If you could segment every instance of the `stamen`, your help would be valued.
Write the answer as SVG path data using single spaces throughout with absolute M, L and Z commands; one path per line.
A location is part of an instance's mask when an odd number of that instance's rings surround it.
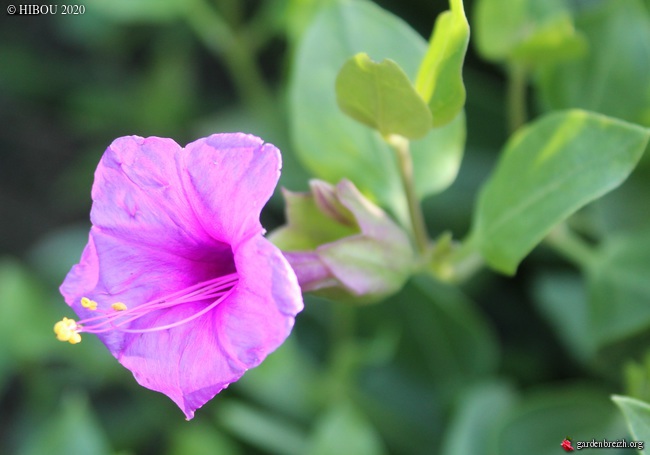
M 88 299 L 87 297 L 83 297 L 81 300 L 81 305 L 85 308 L 87 308 L 91 310 L 96 310 L 97 308 L 97 302 L 93 300 Z
M 57 335 L 57 339 L 61 341 L 67 341 L 73 344 L 79 343 L 81 341 L 81 337 L 78 332 L 78 327 L 75 321 L 71 319 L 64 317 L 61 321 L 57 322 L 54 327 L 54 331 Z
M 205 314 L 213 309 L 232 293 L 238 280 L 238 275 L 234 273 L 196 284 L 160 299 L 129 308 L 122 302 L 113 303 L 110 310 L 97 309 L 97 302 L 84 297 L 81 300 L 81 306 L 96 311 L 101 314 L 77 322 L 71 319 L 65 318 L 54 326 L 54 330 L 59 340 L 75 344 L 81 341 L 80 333 L 103 333 L 114 330 L 127 333 L 146 333 L 169 329 L 189 322 Z M 214 301 L 191 316 L 175 322 L 161 326 L 139 329 L 130 329 L 126 327 L 130 323 L 150 313 L 171 308 L 186 303 L 196 302 L 208 299 L 214 299 Z

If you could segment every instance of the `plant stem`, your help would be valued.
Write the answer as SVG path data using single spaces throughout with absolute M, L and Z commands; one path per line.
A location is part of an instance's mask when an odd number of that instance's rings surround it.
M 226 65 L 239 96 L 250 111 L 259 115 L 273 126 L 278 122 L 278 116 L 273 111 L 273 97 L 259 69 L 253 53 L 242 36 L 238 35 L 218 13 L 215 9 L 210 6 L 203 0 L 195 0 L 187 10 L 186 19 L 188 24 L 209 50 Z
M 563 222 L 553 230 L 545 239 L 546 243 L 562 256 L 580 268 L 586 268 L 596 261 L 596 254 L 593 248 L 574 232 Z
M 429 241 L 422 211 L 416 194 L 413 173 L 413 164 L 409 146 L 409 140 L 402 136 L 396 135 L 391 135 L 384 139 L 392 146 L 396 153 L 403 187 L 407 201 L 412 231 L 416 246 L 419 252 L 424 255 L 428 251 L 429 245 Z
M 448 260 L 450 267 L 449 280 L 456 283 L 465 281 L 475 274 L 484 264 L 484 260 L 478 249 L 478 246 L 474 236 L 469 235 L 450 256 Z
M 526 123 L 527 119 L 526 86 L 528 72 L 526 67 L 522 64 L 518 63 L 511 63 L 508 68 L 508 89 L 507 93 L 508 113 L 508 126 L 510 134 L 514 133 L 521 126 Z

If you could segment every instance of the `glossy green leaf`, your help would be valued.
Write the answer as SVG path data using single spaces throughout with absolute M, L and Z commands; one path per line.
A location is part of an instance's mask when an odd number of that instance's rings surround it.
M 630 397 L 614 395 L 611 400 L 619 407 L 625 418 L 627 425 L 632 436 L 635 441 L 647 443 L 650 439 L 650 404 Z M 642 450 L 642 453 L 648 453 L 647 450 Z
M 590 52 L 587 57 L 579 60 L 563 62 L 555 66 L 544 68 L 536 80 L 539 95 L 547 109 L 582 108 L 599 112 L 626 120 L 650 126 L 650 80 L 647 76 L 650 72 L 650 10 L 639 0 L 608 0 L 601 3 L 599 7 L 589 9 L 576 19 L 576 25 L 588 39 Z
M 481 191 L 476 209 L 472 235 L 488 264 L 503 273 L 514 274 L 519 263 L 554 227 L 581 207 L 620 185 L 634 168 L 642 154 L 650 136 L 650 131 L 629 123 L 584 111 L 575 110 L 550 114 L 520 130 L 509 140 L 495 169 Z
M 358 455 L 381 455 L 387 453 L 380 438 L 378 433 L 364 415 L 350 403 L 341 401 L 333 404 L 320 418 L 316 423 L 309 448 L 305 454 L 310 455 L 331 455 L 348 453 Z
M 589 309 L 590 313 L 591 330 L 601 344 L 635 334 L 650 326 L 650 249 L 650 230 L 608 238 L 599 251 L 595 262 L 588 270 Z
M 426 54 L 419 69 L 415 84 L 417 90 L 424 100 L 428 102 L 433 116 L 433 125 L 437 128 L 448 123 L 461 111 L 465 103 L 466 93 L 462 77 L 463 64 L 469 41 L 469 25 L 465 16 L 462 0 L 450 0 L 451 9 L 443 13 L 437 18 Z
M 389 209 L 405 225 L 409 223 L 406 203 L 393 151 L 377 133 L 353 120 L 341 112 L 336 102 L 335 85 L 336 76 L 346 60 L 360 52 L 365 52 L 374 60 L 393 59 L 413 81 L 426 50 L 426 43 L 418 34 L 402 21 L 368 1 L 354 1 L 338 0 L 323 8 L 307 31 L 297 51 L 289 88 L 291 132 L 294 146 L 300 160 L 313 175 L 332 183 L 348 177 L 365 195 L 370 195 L 384 207 Z M 465 136 L 465 118 L 459 116 L 446 127 L 430 131 L 423 139 L 411 141 L 417 195 L 421 197 L 441 191 L 451 184 L 456 176 L 462 155 Z
M 385 137 L 394 134 L 412 139 L 424 136 L 432 128 L 432 116 L 424 100 L 420 97 L 404 72 L 394 60 L 386 59 L 378 63 L 371 60 L 367 54 L 359 53 L 345 62 L 338 75 L 335 83 L 337 102 L 341 110 L 356 120 L 379 131 Z
M 498 62 L 507 61 L 525 63 L 532 66 L 569 59 L 582 55 L 586 49 L 585 39 L 575 29 L 566 0 L 479 0 L 476 5 L 475 20 L 475 43 L 480 54 L 486 59 Z

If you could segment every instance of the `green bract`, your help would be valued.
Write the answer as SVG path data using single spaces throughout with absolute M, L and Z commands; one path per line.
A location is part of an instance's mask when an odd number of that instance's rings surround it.
M 342 111 L 358 121 L 378 130 L 384 136 L 395 134 L 411 139 L 423 137 L 432 128 L 432 116 L 426 104 L 415 90 L 405 73 L 394 61 L 386 59 L 379 63 L 373 61 L 364 53 L 359 53 L 344 64 L 336 79 L 336 94 L 338 104 Z
M 462 78 L 462 69 L 469 40 L 469 25 L 465 16 L 462 0 L 450 0 L 451 10 L 443 13 L 437 18 L 426 55 L 419 69 L 415 85 L 418 92 L 428 103 L 433 115 L 433 123 L 435 127 L 443 126 L 452 120 L 462 109 L 465 103 L 466 93 Z
M 285 191 L 284 196 L 287 202 L 287 224 L 271 233 L 269 239 L 282 249 L 294 270 L 303 291 L 318 291 L 327 297 L 354 301 L 363 303 L 377 300 L 397 292 L 404 284 L 415 268 L 415 256 L 408 235 L 386 213 L 363 196 L 350 181 L 344 180 L 333 186 L 323 181 L 311 180 L 311 193 L 294 193 Z
M 283 189 L 283 194 L 286 206 L 286 213 L 287 225 L 272 232 L 269 239 L 286 251 L 311 250 L 323 244 L 358 233 L 359 229 L 357 224 L 348 209 L 342 207 L 335 212 L 330 210 L 329 214 L 323 209 L 330 208 L 319 204 L 313 193 L 314 188 L 325 183 L 313 180 L 309 183 L 312 188 L 312 193 L 301 193 L 293 192 Z
M 518 131 L 507 144 L 496 168 L 482 189 L 476 208 L 472 234 L 488 264 L 501 272 L 513 274 L 519 263 L 549 232 L 554 226 L 588 203 L 618 186 L 630 173 L 641 156 L 650 136 L 650 131 L 632 124 L 585 111 L 574 110 L 550 114 Z

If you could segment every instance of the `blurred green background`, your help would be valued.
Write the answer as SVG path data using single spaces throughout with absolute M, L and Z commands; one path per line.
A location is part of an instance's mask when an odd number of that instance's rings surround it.
M 512 279 L 484 271 L 459 290 L 421 277 L 413 279 L 402 292 L 379 304 L 358 308 L 308 297 L 291 338 L 262 364 L 204 406 L 190 423 L 167 397 L 140 387 L 97 340 L 87 336 L 77 347 L 55 341 L 52 325 L 71 313 L 58 293 L 58 285 L 78 258 L 87 238 L 93 171 L 105 148 L 116 137 L 130 135 L 173 137 L 180 145 L 214 132 L 243 131 L 258 135 L 282 149 L 284 166 L 281 184 L 293 190 L 306 190 L 309 176 L 296 160 L 289 133 L 290 117 L 286 99 L 301 38 L 327 0 L 89 0 L 82 15 L 0 16 L 0 454 L 36 455 L 81 454 L 225 454 L 474 454 L 557 453 L 566 434 L 578 439 L 630 437 L 608 395 L 623 392 L 642 399 L 650 398 L 647 365 L 643 363 L 650 322 L 643 309 L 622 310 L 630 320 L 643 313 L 642 322 L 613 340 L 602 340 L 584 325 L 593 293 L 643 306 L 650 304 L 650 290 L 644 279 L 650 271 L 650 189 L 648 156 L 622 188 L 577 214 L 570 223 L 604 250 L 603 267 L 621 272 L 600 280 L 576 269 L 543 246 L 534 251 Z M 650 2 L 646 0 L 573 0 L 566 11 L 588 46 L 588 53 L 531 70 L 527 94 L 529 117 L 564 107 L 583 107 L 650 127 Z M 498 56 L 489 60 L 478 54 L 474 40 L 475 0 L 464 3 L 473 33 L 464 71 L 467 93 L 467 144 L 459 178 L 447 192 L 424 201 L 425 214 L 432 237 L 450 228 L 458 238 L 468 230 L 477 189 L 487 176 L 508 136 L 507 71 Z M 399 17 L 428 40 L 435 17 L 449 6 L 442 0 L 382 0 L 374 3 Z M 277 193 L 262 214 L 267 231 L 283 223 L 283 203 Z

